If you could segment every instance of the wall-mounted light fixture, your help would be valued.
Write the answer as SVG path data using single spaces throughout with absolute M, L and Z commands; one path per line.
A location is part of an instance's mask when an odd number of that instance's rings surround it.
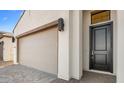
M 64 31 L 64 19 L 63 18 L 59 18 L 58 21 L 58 30 L 60 31 Z
M 12 42 L 14 43 L 15 42 L 15 38 L 13 36 L 12 38 Z
M 1 41 L 0 44 L 1 45 L 3 46 L 4 45 L 4 41 Z

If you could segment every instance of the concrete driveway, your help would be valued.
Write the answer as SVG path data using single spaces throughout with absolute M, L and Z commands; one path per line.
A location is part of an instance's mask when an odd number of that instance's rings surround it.
M 2 68 L 0 68 L 0 83 L 48 83 L 56 79 L 57 77 L 54 75 L 50 74 L 37 70 L 33 68 L 30 68 L 19 64 L 17 65 L 13 65 Z

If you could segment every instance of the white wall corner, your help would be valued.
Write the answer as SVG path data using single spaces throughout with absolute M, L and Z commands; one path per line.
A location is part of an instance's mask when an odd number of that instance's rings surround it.
M 71 73 L 71 77 L 79 80 L 82 76 L 82 66 L 83 68 L 82 61 L 82 56 L 83 58 L 82 51 L 83 53 L 82 48 L 82 40 L 83 42 L 82 37 L 82 33 L 83 35 L 82 30 L 82 11 L 74 10 L 76 11 L 70 11 L 70 64 L 71 68 L 70 66 Z
M 124 21 L 124 11 L 120 10 L 118 10 L 117 13 L 117 82 L 120 83 L 124 83 L 124 55 L 123 57 L 124 49 L 124 43 L 123 42 L 124 38 L 123 34 L 124 36 L 124 25 L 123 27 Z
M 73 61 L 72 57 L 73 51 L 72 52 L 73 48 L 72 43 L 73 39 L 73 35 L 72 37 L 73 33 L 72 34 L 73 30 L 72 28 L 73 16 L 73 11 L 71 10 L 69 10 L 69 68 L 70 78 L 72 78 L 72 69 L 71 71 L 72 67 L 72 61 Z
M 58 35 L 59 39 L 58 44 L 59 42 L 58 47 L 59 47 L 58 50 L 58 78 L 60 78 L 66 80 L 70 80 L 71 76 L 70 75 L 70 65 L 69 61 L 70 63 L 69 53 L 70 49 L 69 48 L 69 30 L 70 32 L 69 23 L 69 11 L 67 11 L 66 16 L 64 19 L 65 27 L 64 26 L 64 31 L 63 32 L 59 32 L 59 37 Z
M 79 12 L 79 78 L 80 80 L 83 75 L 83 11 L 81 9 Z
M 15 43 L 13 43 L 13 60 L 14 62 L 12 63 L 17 64 L 18 64 L 17 59 L 17 39 L 15 39 Z

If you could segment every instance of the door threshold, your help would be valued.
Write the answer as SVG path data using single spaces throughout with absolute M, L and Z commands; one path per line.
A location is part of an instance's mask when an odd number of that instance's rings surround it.
M 110 75 L 115 76 L 115 74 L 108 72 L 96 70 L 88 70 L 89 72 L 93 72 L 97 73 Z

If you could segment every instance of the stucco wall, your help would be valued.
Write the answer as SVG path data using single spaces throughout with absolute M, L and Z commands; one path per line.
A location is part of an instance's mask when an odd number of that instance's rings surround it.
M 83 23 L 83 31 L 84 35 L 83 33 L 83 38 L 84 44 L 83 42 L 84 51 L 83 56 L 84 54 L 84 61 L 83 59 L 84 66 L 84 70 L 89 71 L 89 26 L 91 26 L 91 21 L 90 12 L 92 11 L 84 11 L 83 16 L 83 20 L 84 18 Z M 117 50 L 116 52 L 117 46 L 117 38 L 116 23 L 116 11 L 112 10 L 114 11 L 111 11 L 111 20 L 109 21 L 113 21 L 113 74 L 116 74 L 116 70 L 117 56 L 117 52 L 116 54 Z
M 47 10 L 41 10 L 43 11 L 37 10 L 33 10 L 29 11 L 25 11 L 23 18 L 20 20 L 19 25 L 18 24 L 14 32 L 15 36 L 21 34 L 21 33 L 29 31 L 35 28 L 43 25 L 56 20 L 61 17 L 64 18 L 65 22 L 65 26 L 65 30 L 67 30 L 67 26 L 68 24 L 66 24 L 67 22 L 68 23 L 69 19 L 69 11 L 57 11 L 53 10 L 55 11 L 49 10 L 51 11 Z M 24 27 L 21 29 L 19 28 Z
M 3 50 L 3 60 L 6 61 L 13 61 L 13 47 L 12 38 L 4 37 L 1 39 L 0 40 L 0 41 L 4 41 Z
M 124 83 L 124 11 L 122 10 L 118 11 L 117 12 L 117 82 Z
M 83 31 L 82 27 L 83 29 L 82 23 L 83 17 L 82 13 L 83 15 L 83 11 L 73 10 L 75 11 L 70 11 L 70 27 L 69 25 L 70 29 L 70 59 L 71 69 L 71 73 L 72 77 L 76 79 L 80 79 L 82 77 L 83 73 L 83 49 L 82 51 L 83 47 L 83 43 L 82 45 L 83 41 L 82 36 L 83 36 L 83 32 L 82 29 Z

